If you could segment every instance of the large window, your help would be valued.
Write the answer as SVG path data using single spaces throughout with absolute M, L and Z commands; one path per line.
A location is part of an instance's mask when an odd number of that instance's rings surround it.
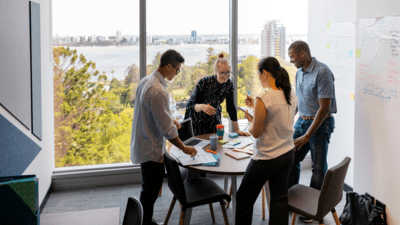
M 238 69 L 237 106 L 245 106 L 244 100 L 249 92 L 252 97 L 258 96 L 262 89 L 258 77 L 258 73 L 257 66 L 260 59 L 269 56 L 276 57 L 280 63 L 288 72 L 293 85 L 297 69 L 290 63 L 287 50 L 291 43 L 297 40 L 302 40 L 307 41 L 307 35 L 308 31 L 307 26 L 307 12 L 308 0 L 296 1 L 292 0 L 269 2 L 271 1 L 247 0 L 239 0 L 238 14 Z M 239 119 L 244 118 L 244 113 L 239 112 Z
M 55 147 L 56 167 L 91 165 L 126 162 L 130 162 L 130 138 L 136 88 L 140 79 L 139 72 L 139 0 L 94 1 L 90 0 L 53 0 L 54 85 L 55 133 Z
M 183 55 L 185 62 L 181 69 L 181 73 L 169 83 L 168 90 L 171 94 L 171 103 L 172 116 L 177 119 L 183 119 L 187 102 L 199 80 L 204 77 L 214 75 L 214 62 L 222 51 L 230 58 L 230 0 L 173 0 L 169 1 L 149 0 L 118 0 L 111 2 L 88 0 L 53 0 L 54 85 L 55 135 L 55 147 L 56 167 L 61 167 L 130 162 L 130 142 L 136 89 L 140 79 L 140 52 L 146 53 L 146 64 L 143 64 L 142 73 L 148 75 L 158 67 L 161 54 L 168 49 L 175 49 Z M 296 70 L 288 61 L 287 48 L 295 40 L 307 40 L 307 0 L 272 2 L 256 0 L 238 0 L 238 30 L 238 46 L 231 46 L 237 50 L 238 64 L 238 73 L 231 76 L 233 80 L 237 79 L 237 105 L 244 106 L 244 99 L 248 93 L 255 97 L 261 91 L 257 71 L 257 64 L 262 57 L 275 56 L 288 71 L 293 81 Z M 222 122 L 229 131 L 229 118 L 224 101 L 222 105 Z M 244 130 L 247 124 L 242 112 L 238 111 L 239 127 Z M 145 2 L 146 19 L 140 20 L 140 1 Z M 140 26 L 147 29 L 142 33 L 146 38 L 146 43 L 140 44 Z
M 172 116 L 177 119 L 183 119 L 188 99 L 190 98 L 194 91 L 195 87 L 199 80 L 207 76 L 214 75 L 214 63 L 219 53 L 224 52 L 229 59 L 229 0 L 204 0 L 200 1 L 194 0 L 176 0 L 168 1 L 148 0 L 146 4 L 147 12 L 147 56 L 148 74 L 158 67 L 160 56 L 163 52 L 169 49 L 174 49 L 179 52 L 185 58 L 185 62 L 181 69 L 180 74 L 174 78 L 167 88 L 172 97 L 171 102 Z M 221 105 L 223 108 L 223 117 L 222 122 L 229 130 L 229 120 L 224 101 Z

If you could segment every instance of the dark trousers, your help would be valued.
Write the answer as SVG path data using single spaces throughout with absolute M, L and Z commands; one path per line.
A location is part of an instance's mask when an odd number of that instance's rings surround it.
M 269 186 L 271 194 L 270 205 L 270 214 L 269 225 L 287 225 L 289 220 L 288 201 L 288 193 L 287 185 L 289 172 L 292 166 L 294 158 L 294 150 L 292 150 L 272 160 L 251 160 L 247 168 L 238 191 L 237 196 L 236 218 L 235 220 L 237 225 L 246 225 L 252 223 L 253 209 L 254 204 L 264 184 L 269 180 Z
M 327 161 L 328 148 L 330 141 L 331 134 L 334 129 L 334 117 L 327 117 L 323 122 L 317 130 L 310 139 L 309 142 L 295 152 L 294 164 L 290 172 L 288 184 L 288 188 L 292 187 L 293 185 L 298 184 L 300 177 L 300 162 L 303 161 L 308 152 L 311 151 L 312 165 L 312 175 L 310 185 L 310 187 L 320 190 L 322 186 L 325 175 L 328 168 Z M 294 127 L 295 131 L 293 137 L 294 141 L 295 139 L 304 135 L 312 124 L 313 120 L 305 120 L 299 117 Z
M 140 197 L 140 201 L 142 205 L 143 209 L 143 225 L 151 224 L 153 213 L 154 208 L 154 204 L 158 196 L 164 177 L 165 172 L 164 163 L 161 163 L 149 161 L 141 164 L 142 186 Z

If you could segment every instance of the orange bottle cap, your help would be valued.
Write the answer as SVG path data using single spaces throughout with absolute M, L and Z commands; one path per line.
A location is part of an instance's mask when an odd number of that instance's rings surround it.
M 224 125 L 220 124 L 215 127 L 217 128 L 224 128 Z

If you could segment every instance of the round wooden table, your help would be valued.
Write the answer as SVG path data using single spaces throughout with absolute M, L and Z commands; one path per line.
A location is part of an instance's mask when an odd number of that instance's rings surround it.
M 221 143 L 220 145 L 218 142 L 218 146 L 216 152 L 220 154 L 220 167 L 206 166 L 182 166 L 188 169 L 200 172 L 212 174 L 225 175 L 224 184 L 224 190 L 228 193 L 228 176 L 231 176 L 232 184 L 232 197 L 233 219 L 231 224 L 235 224 L 236 202 L 237 183 L 236 176 L 239 175 L 244 175 L 251 158 L 237 160 L 225 154 L 225 152 L 233 149 L 223 148 Z M 187 209 L 185 220 L 185 224 L 190 224 L 191 209 Z M 210 135 L 217 135 L 215 134 L 208 134 L 196 136 L 196 138 L 210 140 Z M 223 139 L 229 141 L 233 140 L 233 138 L 230 138 L 226 132 Z M 178 150 L 178 148 L 174 146 L 170 147 L 170 151 Z M 210 145 L 208 145 L 203 148 L 203 150 L 210 149 Z M 241 136 L 241 138 L 247 138 L 251 139 L 251 136 L 247 137 Z M 183 165 L 178 162 L 181 166 Z

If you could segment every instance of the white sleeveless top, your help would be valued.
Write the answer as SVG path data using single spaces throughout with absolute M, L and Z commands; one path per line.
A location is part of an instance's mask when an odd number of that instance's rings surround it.
M 293 133 L 294 135 L 294 120 L 296 107 L 298 103 L 298 100 L 293 89 L 291 93 L 291 105 L 287 104 L 283 90 L 275 90 L 269 89 L 264 91 L 258 96 L 263 102 L 267 112 L 267 116 L 263 126 L 263 132 L 258 138 L 254 140 L 254 149 L 252 158 L 255 160 L 267 160 L 276 158 L 288 152 L 294 148 Z

